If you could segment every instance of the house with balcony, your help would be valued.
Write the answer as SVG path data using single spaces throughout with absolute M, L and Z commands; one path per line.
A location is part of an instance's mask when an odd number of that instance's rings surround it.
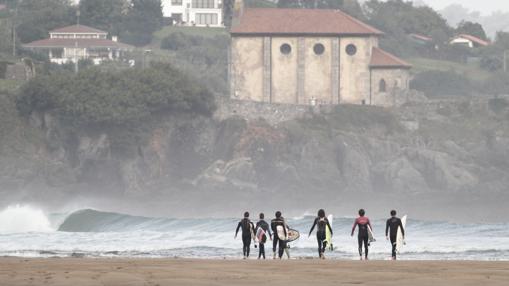
M 223 27 L 223 0 L 162 0 L 163 10 L 163 15 L 172 19 L 175 25 L 210 27 Z
M 117 37 L 113 36 L 112 39 L 108 39 L 108 33 L 104 31 L 83 25 L 74 25 L 56 29 L 49 32 L 49 38 L 36 41 L 23 45 L 24 48 L 45 53 L 47 54 L 51 62 L 56 64 L 75 63 L 81 60 L 90 59 L 95 64 L 99 64 L 104 61 L 117 60 L 124 59 L 127 52 L 131 51 L 135 47 L 122 43 L 118 42 Z

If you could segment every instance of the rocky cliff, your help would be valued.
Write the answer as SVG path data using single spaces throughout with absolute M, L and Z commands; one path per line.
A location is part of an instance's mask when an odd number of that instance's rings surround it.
M 80 130 L 74 130 L 48 113 L 34 113 L 15 130 L 3 131 L 2 147 L 0 169 L 0 188 L 4 198 L 27 199 L 39 201 L 91 196 L 109 198 L 123 198 L 163 204 L 174 213 L 182 213 L 198 205 L 207 212 L 236 214 L 240 208 L 252 206 L 281 207 L 282 203 L 289 208 L 305 210 L 320 206 L 352 210 L 351 201 L 374 207 L 383 203 L 382 209 L 392 206 L 411 205 L 417 208 L 444 204 L 443 210 L 436 213 L 437 218 L 446 211 L 451 202 L 465 202 L 463 211 L 468 211 L 471 205 L 491 200 L 496 208 L 498 198 L 506 196 L 509 184 L 509 109 L 496 107 L 492 101 L 444 101 L 435 103 L 408 105 L 393 109 L 359 106 L 342 106 L 325 111 L 307 110 L 296 118 L 274 124 L 261 119 L 246 119 L 236 115 L 222 120 L 183 114 L 160 115 L 152 122 L 135 127 L 127 126 L 122 130 L 98 127 Z

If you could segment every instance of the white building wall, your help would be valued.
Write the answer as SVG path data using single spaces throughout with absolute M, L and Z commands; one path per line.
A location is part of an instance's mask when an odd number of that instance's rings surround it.
M 474 43 L 470 40 L 459 37 L 460 38 L 453 39 L 450 43 L 453 45 L 462 45 L 466 46 L 470 48 L 472 48 L 474 47 Z
M 213 27 L 224 27 L 223 23 L 222 8 L 223 0 L 214 0 L 214 8 L 199 8 L 193 7 L 193 0 L 184 0 L 180 1 L 170 0 L 162 0 L 163 9 L 163 13 L 164 17 L 171 17 L 175 14 L 180 14 L 182 19 L 185 25 L 190 26 L 207 26 L 207 24 L 201 21 L 215 20 L 213 24 L 209 22 L 208 26 Z

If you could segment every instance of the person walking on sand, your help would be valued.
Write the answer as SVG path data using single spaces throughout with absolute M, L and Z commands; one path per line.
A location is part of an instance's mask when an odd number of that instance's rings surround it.
M 368 260 L 369 246 L 369 232 L 368 227 L 371 228 L 371 226 L 369 218 L 365 216 L 365 210 L 360 208 L 359 213 L 358 211 L 359 216 L 355 221 L 352 228 L 351 235 L 353 238 L 356 227 L 358 226 L 359 230 L 358 231 L 358 249 L 360 257 L 360 260 L 363 260 L 363 251 L 362 247 L 364 244 L 364 248 L 365 260 Z
M 397 238 L 398 229 L 400 228 L 403 239 L 404 240 L 405 235 L 405 231 L 402 222 L 400 218 L 396 217 L 397 213 L 395 210 L 391 210 L 390 214 L 391 218 L 387 220 L 386 226 L 386 230 L 385 232 L 387 240 L 390 240 L 392 247 L 392 260 L 396 260 L 396 256 Z
M 309 232 L 308 238 L 309 237 L 310 237 L 315 227 L 317 227 L 316 238 L 317 238 L 319 258 L 324 259 L 325 259 L 325 255 L 324 255 L 326 247 L 327 247 L 326 236 L 326 230 L 328 226 L 332 236 L 333 231 L 329 221 L 327 218 L 323 209 L 320 209 Z
M 244 257 L 242 258 L 246 259 L 248 258 L 250 253 L 250 249 L 251 239 L 254 238 L 254 225 L 249 219 L 249 212 L 245 212 L 244 214 L 244 218 L 238 223 L 235 234 L 236 239 L 240 228 L 242 230 L 243 252 Z
M 259 244 L 259 252 L 258 259 L 261 259 L 262 255 L 264 260 L 265 259 L 266 259 L 265 253 L 265 249 L 264 244 L 266 243 L 267 239 L 267 233 L 271 239 L 272 235 L 270 231 L 268 223 L 264 220 L 264 213 L 260 213 L 259 215 L 259 219 L 260 219 L 257 223 L 255 229 L 255 233 L 257 237 Z M 257 234 L 261 234 L 260 236 Z
M 287 228 L 285 221 L 280 211 L 277 211 L 275 214 L 276 218 L 271 221 L 271 227 L 273 234 L 273 259 L 276 259 L 276 254 L 280 259 L 281 259 L 286 248 L 286 240 L 288 235 Z M 279 245 L 278 252 L 277 255 L 276 250 Z

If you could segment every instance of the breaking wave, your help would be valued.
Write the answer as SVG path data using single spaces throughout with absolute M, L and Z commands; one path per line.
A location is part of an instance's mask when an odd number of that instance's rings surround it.
M 30 207 L 30 206 L 15 205 L 13 206 L 8 206 L 7 208 L 0 212 L 0 233 L 13 233 L 36 232 L 43 232 L 52 231 L 50 220 L 48 218 L 41 210 Z
M 56 223 L 53 216 L 47 216 L 41 211 L 30 207 L 14 206 L 0 212 L 0 255 L 17 256 L 68 256 L 117 257 L 170 257 L 207 258 L 236 258 L 240 257 L 242 241 L 234 239 L 234 233 L 239 219 L 184 219 L 156 218 L 97 211 L 89 209 L 76 211 L 59 219 L 60 225 L 56 229 L 50 226 Z M 407 224 L 407 243 L 400 258 L 412 260 L 509 260 L 509 228 L 507 224 L 456 224 L 444 222 L 432 222 L 409 220 Z M 335 236 L 333 240 L 335 251 L 327 254 L 330 259 L 357 259 L 357 239 L 349 236 L 353 218 L 336 218 L 333 222 Z M 301 239 L 291 244 L 291 252 L 294 257 L 316 257 L 316 240 L 313 234 L 310 238 L 306 237 L 314 217 L 305 215 L 287 220 L 291 227 L 301 231 Z M 385 259 L 389 256 L 390 246 L 385 239 L 385 220 L 376 220 L 372 222 L 377 241 L 373 243 L 370 252 L 371 259 Z M 270 256 L 271 247 L 265 247 Z

